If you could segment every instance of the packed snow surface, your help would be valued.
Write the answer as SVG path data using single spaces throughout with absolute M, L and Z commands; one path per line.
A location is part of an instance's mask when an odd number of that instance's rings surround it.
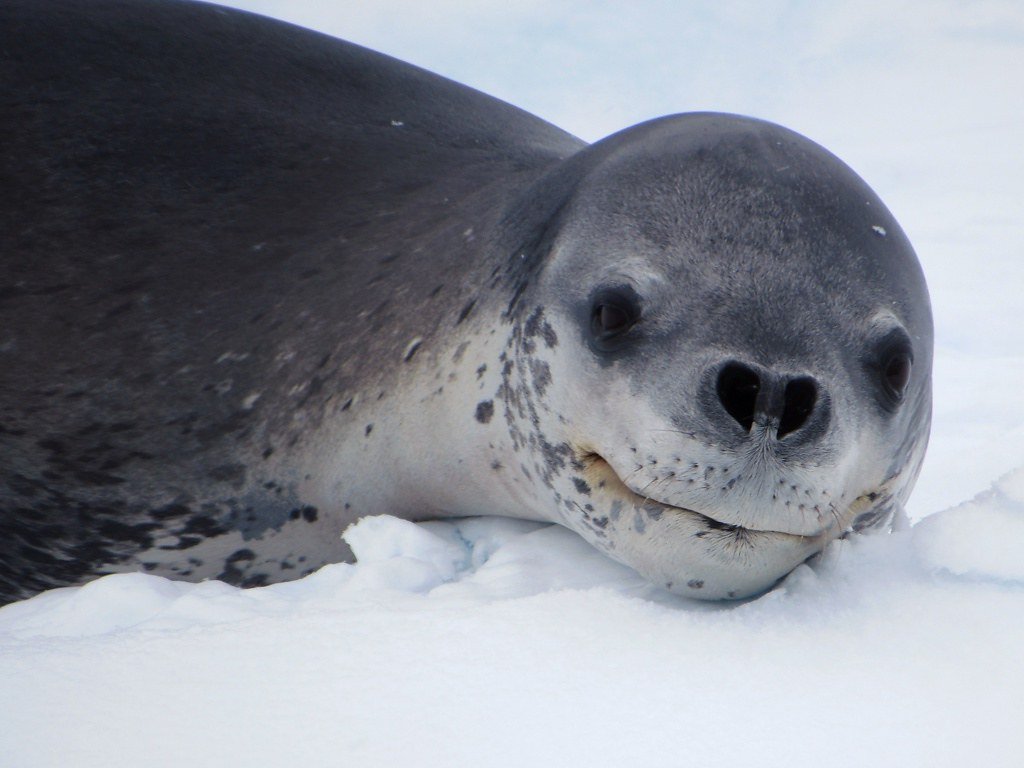
M 346 533 L 359 564 L 328 566 L 300 581 L 243 591 L 215 581 L 192 585 L 140 574 L 106 576 L 83 587 L 58 589 L 0 610 L 0 752 L 5 766 L 170 766 L 193 765 L 513 766 L 536 765 L 639 766 L 1019 766 L 1024 755 L 1024 557 L 1024 476 L 1022 469 L 971 502 L 928 518 L 908 531 L 839 541 L 811 566 L 801 566 L 776 591 L 744 604 L 701 604 L 660 591 L 560 527 L 491 517 L 415 524 L 390 517 L 365 518 Z

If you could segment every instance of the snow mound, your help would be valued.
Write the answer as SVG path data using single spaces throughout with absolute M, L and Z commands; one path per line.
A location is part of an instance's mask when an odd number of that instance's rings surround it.
M 378 766 L 411 765 L 779 766 L 828 765 L 1017 766 L 1024 744 L 1018 720 L 1024 681 L 1024 572 L 1012 551 L 1022 540 L 1024 469 L 968 503 L 928 519 L 906 532 L 840 541 L 769 594 L 745 603 L 702 604 L 662 592 L 558 526 L 495 518 L 415 524 L 389 517 L 363 519 L 344 534 L 360 562 L 328 566 L 299 581 L 245 591 L 214 582 L 188 584 L 140 574 L 110 575 L 79 588 L 57 589 L 0 610 L 0 753 L 10 766 L 117 766 L 233 763 Z
M 1024 467 L 1003 477 L 992 488 L 973 499 L 943 513 L 925 519 L 915 527 L 916 544 L 924 562 L 952 575 L 991 580 L 1024 589 Z

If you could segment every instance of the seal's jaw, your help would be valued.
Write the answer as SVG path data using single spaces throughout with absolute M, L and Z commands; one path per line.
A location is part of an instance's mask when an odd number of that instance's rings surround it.
M 802 536 L 828 535 L 849 528 L 854 518 L 850 511 L 857 497 L 876 486 L 883 475 L 869 445 L 851 443 L 847 449 L 801 461 L 788 460 L 767 447 L 741 446 L 738 450 L 715 445 L 708 439 L 700 439 L 668 433 L 668 440 L 647 441 L 645 446 L 634 441 L 626 448 L 595 452 L 595 456 L 609 465 L 626 488 L 644 500 L 700 514 L 722 525 Z
M 704 599 L 741 599 L 764 593 L 801 563 L 821 552 L 832 541 L 851 532 L 887 526 L 895 506 L 891 489 L 898 478 L 854 496 L 842 510 L 834 510 L 817 531 L 809 534 L 753 528 L 722 521 L 729 516 L 724 506 L 711 514 L 671 504 L 635 486 L 628 476 L 624 478 L 599 454 L 591 451 L 580 454 L 581 472 L 591 490 L 590 510 L 581 505 L 582 517 L 566 522 L 596 546 L 671 592 Z
M 583 459 L 588 468 L 584 472 L 585 476 L 598 477 L 598 487 L 628 500 L 633 504 L 654 509 L 660 508 L 670 513 L 692 515 L 704 521 L 709 530 L 726 530 L 755 533 L 774 533 L 805 538 L 832 537 L 835 532 L 840 532 L 848 527 L 842 523 L 849 515 L 842 515 L 834 509 L 830 511 L 830 516 L 823 516 L 819 519 L 820 525 L 808 531 L 786 529 L 785 520 L 779 520 L 779 527 L 757 527 L 738 523 L 729 519 L 734 516 L 719 499 L 717 503 L 704 502 L 690 506 L 673 502 L 672 488 L 656 481 L 638 483 L 636 471 L 625 477 L 598 453 L 590 453 Z M 675 477 L 663 477 L 662 480 L 671 480 Z
M 565 522 L 591 543 L 615 559 L 628 565 L 653 582 L 677 594 L 711 600 L 748 598 L 767 591 L 796 567 L 821 551 L 839 533 L 825 532 L 816 536 L 805 536 L 725 524 L 693 510 L 671 506 L 637 494 L 625 484 L 608 462 L 595 453 L 584 456 L 584 475 L 593 489 L 594 509 L 606 509 L 608 514 L 588 513 Z

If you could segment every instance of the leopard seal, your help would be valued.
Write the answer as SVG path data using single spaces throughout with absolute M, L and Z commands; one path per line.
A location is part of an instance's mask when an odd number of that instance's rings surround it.
M 388 513 L 409 518 L 493 514 L 557 522 L 670 591 L 711 600 L 761 593 L 839 535 L 887 524 L 909 494 L 922 461 L 930 423 L 932 328 L 926 282 L 909 241 L 882 202 L 852 170 L 813 142 L 774 124 L 733 115 L 698 113 L 655 119 L 590 145 L 501 101 L 369 50 L 266 18 L 205 4 L 164 0 L 12 0 L 0 6 L 0 141 L 4 183 L 0 189 L 0 596 L 5 602 L 114 571 L 138 570 L 183 579 L 217 578 L 248 587 L 293 578 L 350 555 L 339 534 L 361 516 Z

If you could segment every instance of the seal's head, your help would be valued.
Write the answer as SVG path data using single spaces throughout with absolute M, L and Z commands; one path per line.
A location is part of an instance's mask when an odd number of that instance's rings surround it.
M 726 115 L 696 114 L 660 119 L 614 135 L 568 161 L 546 188 L 557 189 L 545 224 L 521 258 L 530 276 L 508 312 L 513 325 L 503 388 L 505 416 L 513 441 L 533 453 L 536 480 L 567 525 L 612 556 L 675 592 L 706 598 L 739 598 L 760 593 L 846 531 L 885 526 L 909 493 L 921 464 L 930 426 L 932 325 L 925 281 L 914 252 L 895 220 L 869 187 L 838 159 L 805 138 L 769 123 Z

